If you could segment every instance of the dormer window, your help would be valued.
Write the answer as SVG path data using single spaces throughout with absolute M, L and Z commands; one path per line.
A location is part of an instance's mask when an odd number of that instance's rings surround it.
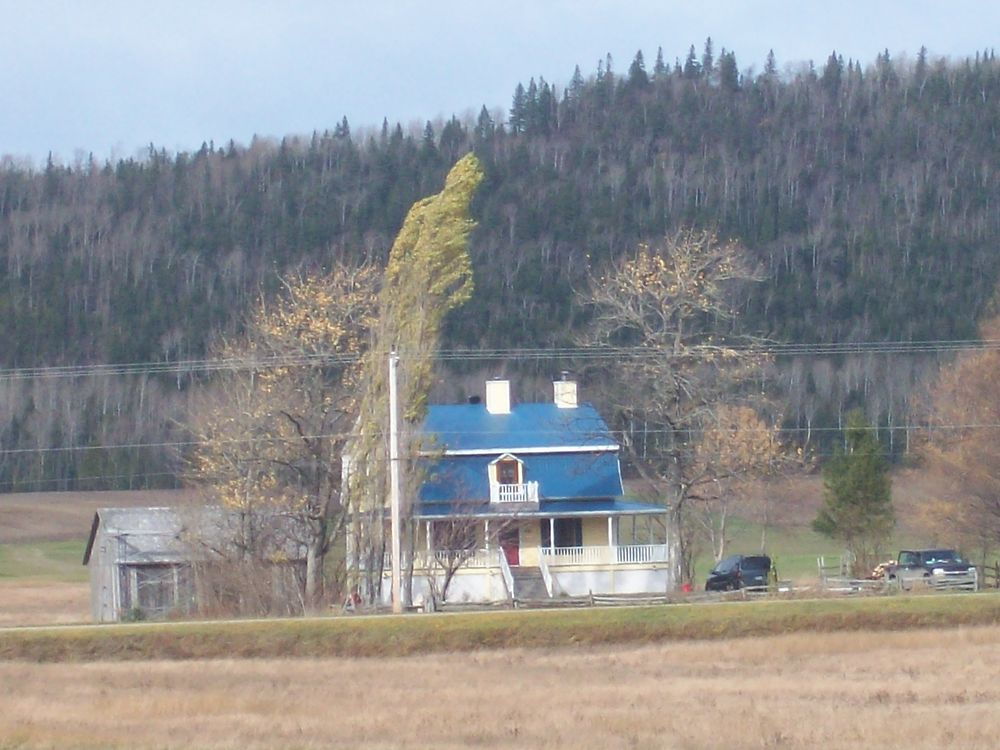
M 524 463 L 513 454 L 503 454 L 489 464 L 489 474 L 490 496 L 492 503 L 538 503 L 538 483 L 526 481 Z
M 498 484 L 507 485 L 521 484 L 520 471 L 520 463 L 515 459 L 505 459 L 497 462 L 496 467 L 497 480 Z

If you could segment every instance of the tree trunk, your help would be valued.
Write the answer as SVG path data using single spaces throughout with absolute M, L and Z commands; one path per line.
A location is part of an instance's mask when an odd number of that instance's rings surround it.
M 317 606 L 320 589 L 320 583 L 323 561 L 323 557 L 316 548 L 316 544 L 314 543 L 309 545 L 306 558 L 305 587 L 305 602 L 307 610 L 314 612 Z

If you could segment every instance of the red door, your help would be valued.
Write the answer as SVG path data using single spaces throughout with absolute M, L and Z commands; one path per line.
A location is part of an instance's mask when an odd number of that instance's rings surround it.
M 504 552 L 508 565 L 515 566 L 519 566 L 519 530 L 516 528 L 509 528 L 503 530 L 500 535 L 499 543 Z

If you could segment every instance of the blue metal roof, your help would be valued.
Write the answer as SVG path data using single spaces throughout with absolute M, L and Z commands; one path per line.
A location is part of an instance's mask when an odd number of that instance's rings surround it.
M 523 482 L 539 482 L 539 503 L 556 500 L 621 497 L 623 490 L 617 452 L 586 452 L 545 454 L 523 454 L 511 453 L 523 462 Z M 490 496 L 487 466 L 496 458 L 496 455 L 447 456 L 423 459 L 427 475 L 419 493 L 420 503 L 450 503 L 488 501 Z
M 583 404 L 575 408 L 560 408 L 550 403 L 526 403 L 514 405 L 509 414 L 490 414 L 483 404 L 431 405 L 420 430 L 423 435 L 434 438 L 435 443 L 424 448 L 453 451 L 491 451 L 516 453 L 519 449 L 532 448 L 537 449 L 549 447 L 594 448 L 617 445 L 606 423 L 591 405 Z

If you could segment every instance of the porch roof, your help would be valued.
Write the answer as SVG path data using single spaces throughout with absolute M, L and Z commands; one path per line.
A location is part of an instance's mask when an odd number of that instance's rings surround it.
M 424 503 L 414 509 L 414 517 L 419 520 L 429 520 L 453 518 L 480 518 L 484 519 L 499 518 L 535 518 L 605 516 L 654 515 L 667 513 L 668 509 L 662 506 L 641 502 L 617 499 L 605 499 L 601 500 L 582 500 L 550 501 L 541 503 L 539 508 L 519 508 L 507 506 L 500 508 L 487 503 L 458 510 L 450 503 Z

